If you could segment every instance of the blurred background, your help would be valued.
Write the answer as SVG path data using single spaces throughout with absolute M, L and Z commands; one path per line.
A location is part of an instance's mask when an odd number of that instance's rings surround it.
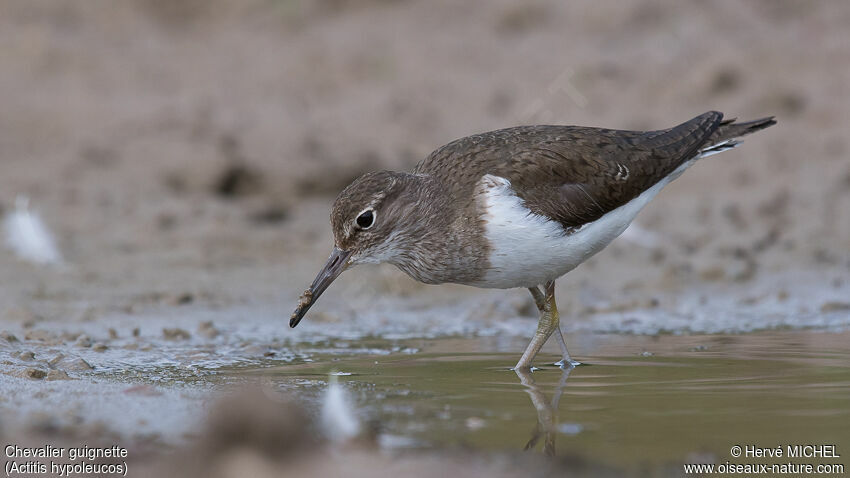
M 604 7 L 592 2 L 283 1 L 238 2 L 145 0 L 134 2 L 2 2 L 1 143 L 0 205 L 10 211 L 17 195 L 26 195 L 55 230 L 62 253 L 74 269 L 45 275 L 2 255 L 6 307 L 30 307 L 33 289 L 97 302 L 97 307 L 128 307 L 141 298 L 190 293 L 198 300 L 220 301 L 280 297 L 283 286 L 306 287 L 332 244 L 327 217 L 334 196 L 357 175 L 375 169 L 409 169 L 436 147 L 463 135 L 520 124 L 553 123 L 636 129 L 666 128 L 712 108 L 743 119 L 776 114 L 780 125 L 749 139 L 743 148 L 700 164 L 671 186 L 638 219 L 638 223 L 675 244 L 655 254 L 682 255 L 681 263 L 639 271 L 643 279 L 666 273 L 724 280 L 753 265 L 785 269 L 838 266 L 846 273 L 850 238 L 850 165 L 847 160 L 850 84 L 850 9 L 840 2 L 724 1 L 697 3 L 627 1 Z M 615 261 L 623 270 L 646 258 L 624 252 Z
M 27 342 L 70 347 L 84 335 L 117 355 L 86 355 L 88 362 L 123 364 L 158 360 L 167 343 L 238 336 L 238 352 L 262 356 L 271 348 L 315 334 L 373 333 L 531 335 L 536 313 L 524 291 L 505 292 L 417 284 L 390 266 L 362 267 L 344 274 L 295 331 L 285 325 L 298 297 L 322 265 L 333 243 L 327 216 L 336 193 L 360 174 L 377 169 L 409 170 L 435 148 L 464 135 L 521 124 L 555 123 L 627 129 L 665 129 L 711 109 L 745 120 L 774 115 L 780 124 L 747 139 L 741 148 L 700 162 L 658 196 L 621 240 L 558 283 L 568 330 L 656 334 L 660 331 L 732 332 L 850 322 L 850 138 L 850 4 L 845 2 L 749 1 L 590 1 L 261 0 L 0 1 L 0 210 L 10 215 L 23 195 L 54 235 L 62 264 L 39 267 L 0 250 L 0 325 Z M 127 358 L 119 340 L 133 336 L 150 339 Z

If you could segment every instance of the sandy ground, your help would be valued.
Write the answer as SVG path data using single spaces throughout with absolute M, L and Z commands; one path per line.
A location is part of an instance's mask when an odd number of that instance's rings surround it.
M 390 267 L 363 267 L 343 275 L 295 331 L 286 326 L 288 315 L 331 249 L 328 210 L 336 193 L 358 174 L 379 168 L 408 169 L 436 147 L 463 135 L 519 124 L 558 123 L 641 129 L 668 127 L 711 109 L 744 119 L 776 114 L 780 125 L 747 139 L 745 146 L 702 162 L 670 186 L 637 218 L 638 227 L 558 284 L 566 330 L 610 333 L 739 332 L 769 328 L 844 329 L 850 322 L 850 168 L 847 133 L 850 128 L 850 6 L 841 2 L 716 1 L 696 4 L 626 1 L 601 6 L 596 2 L 267 1 L 152 1 L 126 2 L 0 2 L 0 157 L 0 208 L 10 213 L 18 195 L 26 195 L 56 235 L 65 262 L 59 266 L 34 266 L 0 250 L 1 407 L 6 421 L 30 421 L 20 406 L 42 418 L 57 404 L 45 387 L 57 387 L 75 420 L 86 423 L 102 407 L 88 397 L 134 396 L 88 369 L 150 383 L 152 371 L 172 366 L 201 376 L 214 367 L 271 357 L 289 360 L 301 353 L 287 345 L 326 337 L 532 334 L 534 312 L 524 291 L 484 291 L 458 286 L 421 286 Z M 155 392 L 198 398 L 160 401 L 164 415 L 192 421 L 191 403 L 204 402 L 204 382 L 184 391 L 166 387 Z M 166 439 L 182 432 L 163 421 L 142 426 L 143 432 Z M 120 434 L 140 425 L 109 418 L 104 425 Z

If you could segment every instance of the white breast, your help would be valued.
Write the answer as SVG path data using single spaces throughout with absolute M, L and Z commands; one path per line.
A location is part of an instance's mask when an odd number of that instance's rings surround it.
M 486 272 L 483 279 L 470 285 L 488 288 L 532 287 L 557 278 L 570 271 L 602 249 L 623 232 L 639 212 L 664 186 L 677 177 L 696 160 L 692 160 L 682 165 L 673 173 L 624 205 L 567 234 L 560 224 L 544 216 L 532 213 L 514 193 L 508 180 L 497 176 L 485 175 L 480 182 L 481 199 L 485 210 L 485 235 L 491 246 L 489 259 L 490 267 Z

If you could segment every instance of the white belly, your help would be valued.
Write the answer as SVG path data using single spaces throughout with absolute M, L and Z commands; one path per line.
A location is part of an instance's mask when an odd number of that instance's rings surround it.
M 544 284 L 567 273 L 605 247 L 625 230 L 639 212 L 664 186 L 677 177 L 696 160 L 691 160 L 679 167 L 676 171 L 629 202 L 566 235 L 562 226 L 546 217 L 532 213 L 512 191 L 508 180 L 497 176 L 487 175 L 482 178 L 483 198 L 485 209 L 485 235 L 491 246 L 489 259 L 490 267 L 486 272 L 483 279 L 470 285 L 488 288 L 502 288 L 531 287 Z

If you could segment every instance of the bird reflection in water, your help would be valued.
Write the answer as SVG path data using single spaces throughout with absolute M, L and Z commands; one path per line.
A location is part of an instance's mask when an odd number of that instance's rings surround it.
M 514 370 L 529 395 L 538 415 L 538 419 L 530 438 L 523 448 L 525 451 L 535 448 L 543 437 L 543 453 L 547 456 L 555 456 L 555 437 L 558 425 L 558 411 L 560 399 L 570 374 L 575 367 L 562 367 L 561 376 L 554 389 L 551 401 L 548 401 L 544 392 L 544 386 L 537 384 L 531 371 L 519 369 Z

